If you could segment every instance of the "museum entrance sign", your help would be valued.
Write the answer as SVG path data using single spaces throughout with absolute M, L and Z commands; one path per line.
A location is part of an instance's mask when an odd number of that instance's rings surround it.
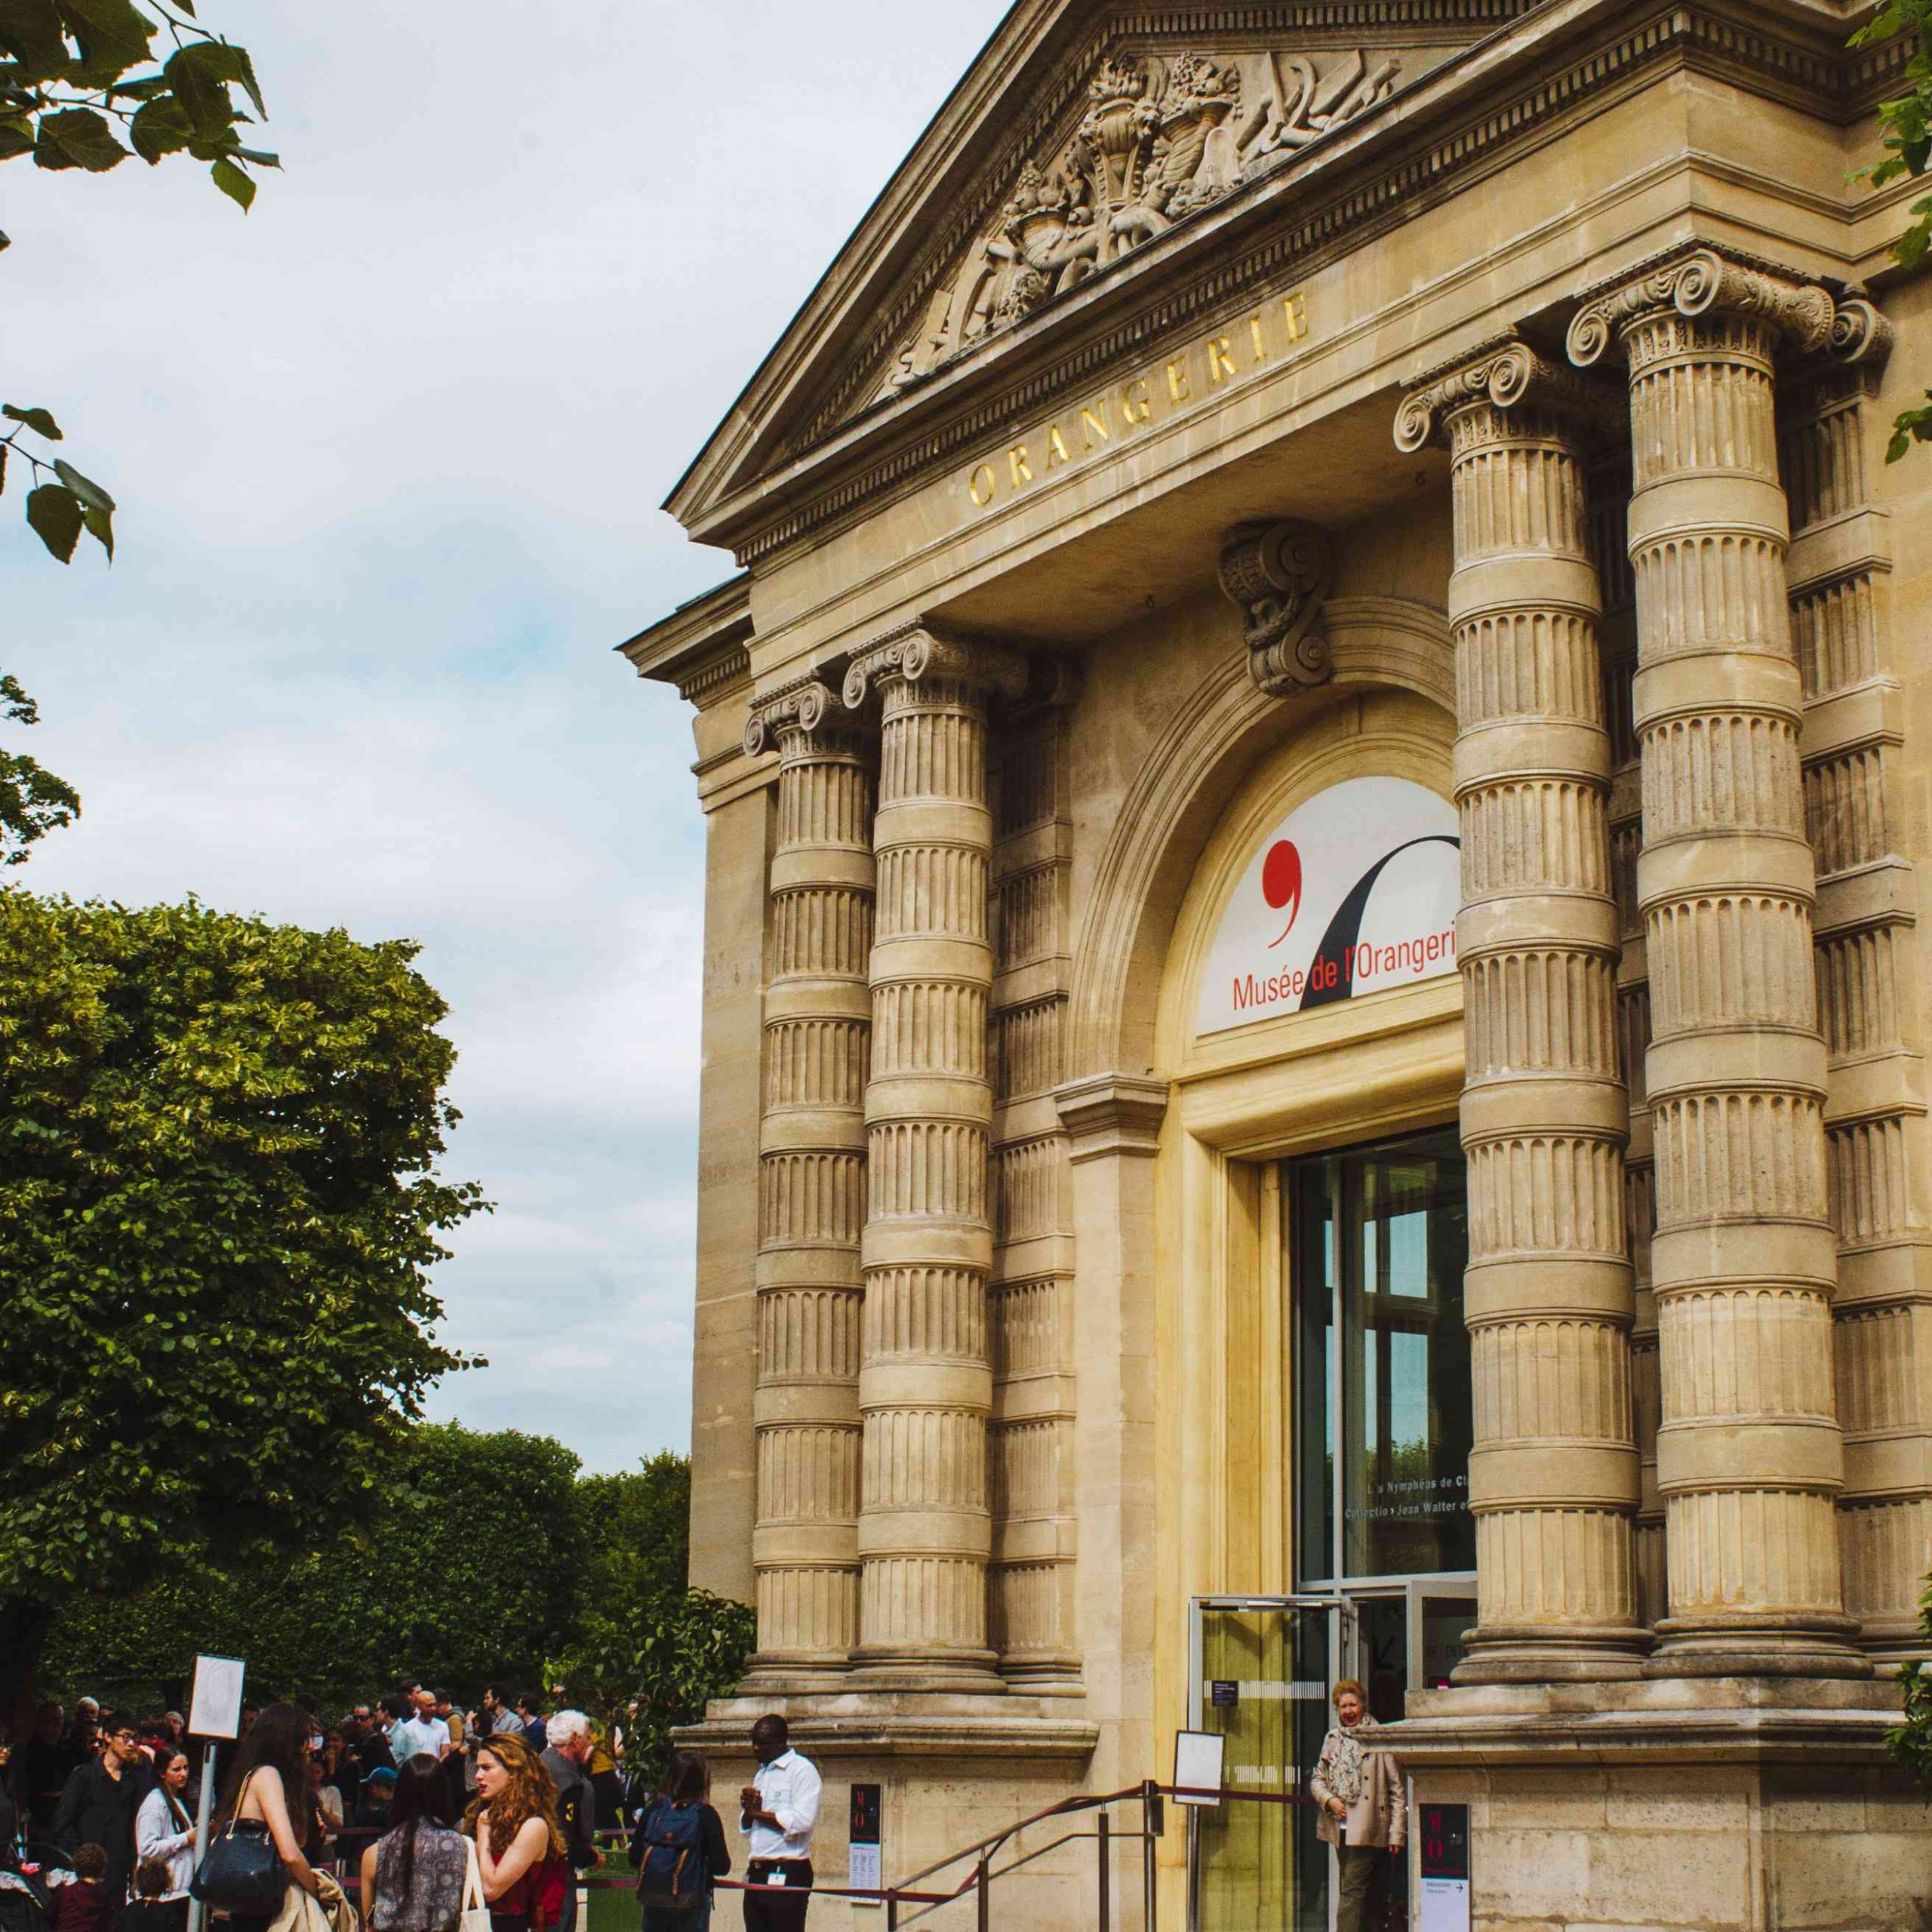
M 1204 1035 L 1455 972 L 1460 844 L 1455 807 L 1421 784 L 1377 775 L 1351 779 L 1324 789 L 1287 814 L 1263 839 L 1235 884 L 1208 955 L 1197 1008 L 1196 1032 Z

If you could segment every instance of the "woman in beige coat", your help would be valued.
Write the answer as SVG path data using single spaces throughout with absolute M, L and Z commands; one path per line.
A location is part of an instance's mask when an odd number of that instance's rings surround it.
M 1381 1889 L 1377 1882 L 1384 1854 L 1400 1854 L 1406 1841 L 1406 1810 L 1402 1781 L 1391 1755 L 1375 1746 L 1376 1721 L 1367 1714 L 1366 1691 L 1356 1680 L 1339 1681 L 1331 1696 L 1339 1721 L 1327 1733 L 1309 1789 L 1321 1811 L 1317 1834 L 1325 1842 L 1338 1844 L 1340 1874 L 1337 1932 L 1370 1932 L 1371 1901 Z

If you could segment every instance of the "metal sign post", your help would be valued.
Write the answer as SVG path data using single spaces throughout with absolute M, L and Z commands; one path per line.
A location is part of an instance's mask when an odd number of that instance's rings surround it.
M 197 1656 L 188 1725 L 189 1734 L 206 1739 L 198 1809 L 195 1847 L 198 1863 L 206 1854 L 214 1801 L 217 1757 L 216 1739 L 235 1739 L 238 1735 L 245 1663 L 243 1660 L 210 1656 Z M 202 1932 L 204 1912 L 202 1902 L 190 1893 L 186 1932 Z

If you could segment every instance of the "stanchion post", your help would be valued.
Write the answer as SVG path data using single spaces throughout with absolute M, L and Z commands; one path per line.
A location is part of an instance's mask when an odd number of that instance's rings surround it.
M 1103 1807 L 1097 1814 L 1097 1915 L 1098 1932 L 1112 1932 L 1110 1848 L 1110 1823 L 1108 1811 Z
M 977 1865 L 977 1924 L 980 1932 L 990 1932 L 990 1854 L 982 1851 Z
M 197 1814 L 195 1849 L 197 1864 L 206 1856 L 215 1782 L 216 1746 L 211 1742 L 205 1744 Z M 202 1932 L 204 1911 L 202 1900 L 190 1894 L 187 1919 L 187 1932 Z
M 1143 1932 L 1158 1932 L 1157 1841 L 1161 1829 L 1161 1798 L 1157 1784 L 1152 1780 L 1144 1780 L 1142 1787 L 1143 1817 Z

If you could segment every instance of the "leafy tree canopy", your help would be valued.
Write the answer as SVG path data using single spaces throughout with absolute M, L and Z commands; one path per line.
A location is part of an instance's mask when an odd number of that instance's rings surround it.
M 455 1115 L 442 1096 L 454 1051 L 436 1029 L 447 1008 L 410 964 L 417 949 L 213 912 L 195 903 L 135 910 L 0 890 L 0 1278 L 8 1289 L 0 1358 L 0 1653 L 26 1669 L 53 1607 L 82 1591 L 123 1584 L 177 1559 L 222 1561 L 272 1543 L 316 1549 L 374 1500 L 379 1449 L 396 1437 L 429 1383 L 463 1361 L 432 1338 L 440 1310 L 427 1271 L 445 1252 L 437 1238 L 483 1206 L 475 1185 L 447 1183 L 433 1170 Z
M 64 826 L 81 815 L 80 799 L 72 788 L 31 757 L 0 749 L 0 863 L 10 867 L 25 862 L 28 848 L 52 829 Z M 0 673 L 0 714 L 17 724 L 31 726 L 38 721 L 38 707 L 13 676 Z
M 1932 162 L 1932 0 L 1885 0 L 1874 17 L 1850 38 L 1854 47 L 1871 45 L 1904 33 L 1914 42 L 1904 75 L 1906 92 L 1881 104 L 1879 118 L 1883 158 L 1855 176 L 1878 188 L 1896 179 L 1924 177 Z M 1909 225 L 1894 247 L 1894 258 L 1903 268 L 1915 269 L 1932 251 L 1932 194 L 1912 204 Z M 1927 389 L 1925 405 L 1900 413 L 1895 420 L 1887 452 L 1887 462 L 1900 460 L 1914 442 L 1932 442 L 1932 389 Z
M 311 1553 L 257 1555 L 219 1571 L 182 1560 L 140 1590 L 93 1594 L 63 1611 L 43 1659 L 45 1687 L 69 1699 L 85 1691 L 140 1709 L 183 1696 L 192 1658 L 199 1650 L 245 1657 L 257 1695 L 307 1690 L 340 1707 L 417 1676 L 466 1702 L 493 1682 L 509 1696 L 528 1689 L 558 1693 L 627 1734 L 629 1762 L 655 1769 L 675 1726 L 701 1717 L 706 1701 L 736 1687 L 753 1641 L 750 1609 L 686 1586 L 689 1461 L 667 1452 L 623 1475 L 581 1476 L 572 1453 L 551 1438 L 419 1424 L 377 1454 L 374 1513 Z

